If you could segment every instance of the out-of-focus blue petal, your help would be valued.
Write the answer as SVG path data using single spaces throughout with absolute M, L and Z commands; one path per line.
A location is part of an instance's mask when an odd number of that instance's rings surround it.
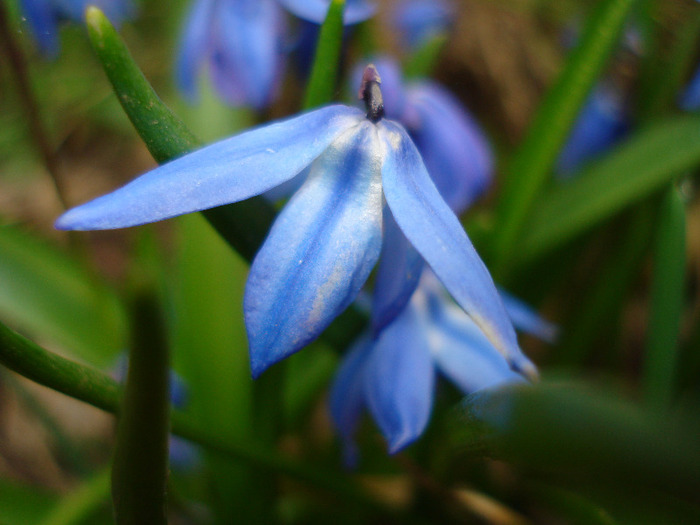
M 679 98 L 679 105 L 683 110 L 690 111 L 694 111 L 700 109 L 700 66 L 695 72 L 693 76 Z
M 56 15 L 50 2 L 46 0 L 21 0 L 21 8 L 40 49 L 46 56 L 53 57 L 57 55 L 60 46 L 58 38 L 58 32 Z
M 417 125 L 409 128 L 426 166 L 436 186 L 445 200 L 456 213 L 461 213 L 489 187 L 492 180 L 493 160 L 490 146 L 477 123 L 461 104 L 445 89 L 431 82 L 422 82 L 408 88 L 408 97 L 419 118 Z
M 452 24 L 454 13 L 452 6 L 447 2 L 440 0 L 405 0 L 398 3 L 393 21 L 401 36 L 405 47 L 413 49 L 435 36 L 448 30 Z
M 558 327 L 554 324 L 544 319 L 534 310 L 524 302 L 499 287 L 499 292 L 504 305 L 516 329 L 532 335 L 552 344 L 556 340 L 558 332 Z
M 176 436 L 171 435 L 169 442 L 169 460 L 172 468 L 182 471 L 191 471 L 201 464 L 201 456 L 199 448 L 194 445 L 190 442 Z
M 622 94 L 612 86 L 600 84 L 590 95 L 583 107 L 557 162 L 556 170 L 563 177 L 571 176 L 586 162 L 608 150 L 618 140 L 629 130 L 629 122 Z
M 307 181 L 288 203 L 274 224 L 269 235 L 252 264 L 247 283 L 244 304 L 252 373 L 255 378 L 272 364 L 295 352 L 316 338 L 353 300 L 366 280 L 378 258 L 381 247 L 382 196 L 381 183 L 381 149 L 373 123 L 366 120 L 337 139 L 313 164 Z
M 493 344 L 512 366 L 519 366 L 527 361 L 519 348 L 514 330 L 489 273 L 473 247 L 457 218 L 440 196 L 427 171 L 415 146 L 404 129 L 389 121 L 384 121 L 377 126 L 385 148 L 382 176 L 385 197 L 397 223 L 409 240 L 425 259 L 453 297 L 472 318 Z M 535 370 L 527 370 L 527 374 L 535 374 Z
M 343 442 L 344 452 L 344 461 L 347 467 L 351 468 L 356 466 L 358 459 L 358 453 L 354 438 L 362 413 L 366 406 L 364 391 L 364 372 L 366 361 L 373 347 L 374 342 L 367 334 L 359 338 L 345 356 L 339 367 L 330 391 L 329 402 L 331 418 Z
M 384 213 L 384 237 L 378 270 L 375 281 L 372 311 L 372 327 L 375 333 L 379 332 L 403 310 L 417 286 L 424 266 L 424 260 L 407 239 L 396 223 L 389 209 L 385 206 Z
M 436 297 L 431 306 L 432 323 L 428 324 L 431 353 L 440 371 L 461 389 L 463 393 L 468 394 L 484 388 L 488 388 L 512 382 L 523 382 L 524 378 L 512 370 L 504 358 L 493 346 L 474 322 L 456 304 Z
M 201 67 L 206 58 L 206 54 L 210 39 L 210 21 L 212 17 L 215 0 L 195 0 L 188 13 L 185 26 L 179 46 L 176 65 L 176 81 L 179 88 L 191 102 L 196 100 L 198 75 Z
M 211 64 L 213 81 L 217 91 L 224 100 L 234 105 L 249 103 L 257 109 L 261 109 L 268 105 L 278 89 L 281 76 L 281 54 L 280 37 L 283 27 L 283 22 L 281 10 L 274 0 L 230 0 L 218 3 L 215 13 L 213 42 L 214 48 Z
M 361 111 L 337 104 L 283 121 L 270 124 L 208 146 L 157 168 L 115 191 L 71 210 L 60 217 L 55 224 L 58 229 L 84 230 L 121 228 L 153 222 L 242 200 L 261 193 L 292 178 L 323 152 L 342 133 L 365 119 Z
M 330 0 L 277 0 L 281 5 L 297 16 L 306 20 L 319 24 L 324 21 L 330 4 Z M 374 2 L 367 0 L 346 0 L 344 11 L 344 24 L 354 24 L 370 18 L 375 13 L 376 9 Z
M 422 434 L 428 422 L 433 404 L 435 372 L 425 336 L 425 328 L 413 307 L 409 304 L 404 311 L 381 333 L 365 366 L 366 401 L 374 418 L 388 442 L 390 453 L 396 453 L 411 443 Z

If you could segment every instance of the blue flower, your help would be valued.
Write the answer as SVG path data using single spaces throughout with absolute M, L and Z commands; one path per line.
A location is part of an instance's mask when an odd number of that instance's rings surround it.
M 332 0 L 277 0 L 280 4 L 292 13 L 300 18 L 319 24 L 325 20 L 331 1 Z M 354 24 L 365 20 L 369 18 L 375 13 L 376 9 L 375 3 L 370 0 L 346 0 L 344 8 L 344 24 Z
M 561 177 L 569 177 L 578 171 L 584 163 L 605 152 L 628 132 L 630 125 L 628 111 L 621 92 L 611 84 L 600 84 L 593 91 L 584 105 L 561 153 L 557 162 L 556 170 Z
M 462 213 L 479 197 L 486 191 L 492 181 L 493 159 L 489 143 L 475 120 L 469 113 L 446 89 L 431 81 L 421 79 L 405 84 L 397 63 L 388 57 L 380 57 L 374 62 L 382 73 L 382 89 L 385 96 L 386 117 L 398 120 L 407 129 L 418 149 L 429 173 L 440 194 L 456 214 Z M 384 232 L 385 240 L 374 290 L 374 301 L 372 320 L 375 330 L 379 331 L 390 322 L 404 307 L 418 283 L 423 265 L 423 259 L 406 238 L 394 221 L 389 218 L 385 221 Z
M 421 282 L 405 309 L 376 338 L 368 333 L 360 337 L 345 357 L 337 373 L 330 395 L 330 406 L 332 419 L 343 441 L 346 462 L 350 467 L 356 463 L 357 453 L 354 438 L 362 413 L 368 409 L 387 441 L 390 453 L 398 452 L 420 436 L 428 423 L 433 403 L 436 371 L 440 371 L 465 394 L 510 383 L 523 381 L 537 376 L 535 366 L 519 351 L 515 353 L 498 351 L 472 319 L 448 297 L 431 272 L 424 272 Z M 526 327 L 539 336 L 550 337 L 554 328 L 521 302 L 514 300 L 504 303 L 515 308 L 507 312 L 514 319 L 528 319 Z
M 447 32 L 451 26 L 454 18 L 454 9 L 450 3 L 442 0 L 405 0 L 397 4 L 393 19 L 394 25 L 398 30 L 404 45 L 408 50 L 417 48 L 436 36 Z
M 45 55 L 53 57 L 57 55 L 61 45 L 58 37 L 59 23 L 63 21 L 83 22 L 86 8 L 92 5 L 101 9 L 113 24 L 117 25 L 134 14 L 133 6 L 130 0 L 21 0 L 20 6 L 40 49 Z
M 379 257 L 382 244 L 382 227 L 397 227 L 500 352 L 514 354 L 519 352 L 515 333 L 490 276 L 453 212 L 440 196 L 407 132 L 400 124 L 383 118 L 383 108 L 376 70 L 368 66 L 364 92 L 368 113 L 342 105 L 332 105 L 283 121 L 272 123 L 204 148 L 155 169 L 114 192 L 65 213 L 55 224 L 60 229 L 87 230 L 120 228 L 139 225 L 247 199 L 282 184 L 310 166 L 308 177 L 280 214 L 252 264 L 246 287 L 244 306 L 252 373 L 256 377 L 272 364 L 292 354 L 314 340 L 355 298 Z
M 198 79 L 202 66 L 207 65 L 215 89 L 224 101 L 234 106 L 249 105 L 259 110 L 269 105 L 277 93 L 282 75 L 282 40 L 284 29 L 284 22 L 281 10 L 274 0 L 195 0 L 188 15 L 181 39 L 176 67 L 176 78 L 178 86 L 190 100 L 196 100 Z
M 683 110 L 690 111 L 695 111 L 700 109 L 700 66 L 694 73 L 691 79 L 679 97 L 679 105 Z

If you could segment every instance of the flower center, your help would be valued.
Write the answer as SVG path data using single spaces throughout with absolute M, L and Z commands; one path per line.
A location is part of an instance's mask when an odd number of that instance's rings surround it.
M 364 100 L 367 113 L 367 117 L 371 122 L 376 123 L 384 117 L 384 109 L 383 98 L 380 87 L 381 79 L 374 64 L 369 64 L 363 72 L 362 82 L 359 93 L 359 98 Z

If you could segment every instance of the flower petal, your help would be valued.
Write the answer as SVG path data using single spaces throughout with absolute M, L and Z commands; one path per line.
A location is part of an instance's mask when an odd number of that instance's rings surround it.
M 493 160 L 490 146 L 478 124 L 456 98 L 439 85 L 429 82 L 422 82 L 408 88 L 408 97 L 413 110 L 417 113 L 418 122 L 410 130 L 428 171 L 440 193 L 455 213 L 461 213 L 487 190 L 492 180 Z
M 267 239 L 253 262 L 247 283 L 244 305 L 253 376 L 257 377 L 269 366 L 298 350 L 316 338 L 353 300 L 366 280 L 379 255 L 381 243 L 382 200 L 380 166 L 380 145 L 373 125 L 367 119 L 333 143 L 312 166 L 308 180 L 292 198 L 275 222 Z
M 283 31 L 283 21 L 281 8 L 272 0 L 258 0 L 254 2 L 244 1 L 219 2 L 214 23 L 214 47 L 212 54 L 212 78 L 219 94 L 228 102 L 234 105 L 250 104 L 258 110 L 267 106 L 277 92 L 282 71 L 281 38 Z
M 21 6 L 22 10 L 40 49 L 46 56 L 53 57 L 57 55 L 60 45 L 58 37 L 58 32 L 56 16 L 50 3 L 44 0 L 21 0 Z
M 176 82 L 178 87 L 191 102 L 197 99 L 197 86 L 199 70 L 205 60 L 210 41 L 210 26 L 213 16 L 215 0 L 195 0 L 186 17 L 186 23 L 180 41 L 176 65 Z
M 514 365 L 524 357 L 519 348 L 514 330 L 489 273 L 473 247 L 457 218 L 440 196 L 427 171 L 415 146 L 404 129 L 393 122 L 385 121 L 377 126 L 385 148 L 382 176 L 385 197 L 397 223 L 409 240 L 425 259 L 456 301 L 473 319 L 496 348 Z
M 413 307 L 409 305 L 381 334 L 366 364 L 365 373 L 366 398 L 369 408 L 389 446 L 389 453 L 396 453 L 411 443 L 421 435 L 428 423 L 433 404 L 435 373 L 425 336 L 425 328 Z
M 558 333 L 558 327 L 554 324 L 544 319 L 532 308 L 527 304 L 499 287 L 498 289 L 505 308 L 513 323 L 516 329 L 539 338 L 544 341 L 552 343 L 556 340 Z
M 295 15 L 306 20 L 320 24 L 324 21 L 330 4 L 330 0 L 278 0 L 279 3 Z M 346 0 L 344 12 L 344 24 L 354 24 L 370 18 L 376 12 L 376 7 L 373 2 L 366 0 Z
M 242 200 L 261 193 L 290 179 L 300 172 L 341 134 L 364 119 L 360 110 L 338 105 L 326 107 L 288 120 L 267 125 L 208 146 L 159 167 L 136 179 L 122 188 L 69 211 L 58 219 L 56 227 L 60 229 L 89 230 L 122 228 L 153 222 Z
M 364 335 L 355 342 L 343 359 L 339 367 L 330 391 L 329 402 L 331 417 L 340 437 L 343 441 L 345 464 L 349 467 L 357 466 L 358 452 L 353 439 L 363 411 L 366 405 L 364 394 L 364 369 L 367 358 L 373 347 L 374 342 L 368 335 Z
M 424 266 L 424 260 L 407 239 L 396 223 L 389 209 L 385 206 L 384 213 L 384 237 L 381 256 L 375 282 L 372 309 L 372 327 L 376 335 L 403 310 L 417 286 Z

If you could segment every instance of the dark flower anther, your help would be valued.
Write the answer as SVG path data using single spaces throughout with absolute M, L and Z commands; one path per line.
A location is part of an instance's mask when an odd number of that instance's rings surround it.
M 365 68 L 360 89 L 359 96 L 364 102 L 367 112 L 367 117 L 371 122 L 376 123 L 384 117 L 384 106 L 383 99 L 380 87 L 381 79 L 374 64 L 370 64 Z

